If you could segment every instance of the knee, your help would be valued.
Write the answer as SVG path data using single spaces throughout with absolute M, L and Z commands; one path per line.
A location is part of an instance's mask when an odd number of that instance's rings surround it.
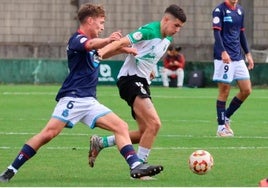
M 219 98 L 218 96 L 219 99 L 224 101 L 227 100 L 227 99 L 229 95 L 229 90 L 227 89 L 225 90 L 221 90 L 219 94 Z
M 47 132 L 42 133 L 42 137 L 45 144 L 46 143 L 48 142 L 57 136 L 57 134 L 55 134 L 55 133 L 51 131 L 47 131 Z
M 58 132 L 53 130 L 54 129 L 45 129 L 39 134 L 43 143 L 47 143 L 48 142 L 54 138 L 58 135 Z
M 157 134 L 161 127 L 161 122 L 159 120 L 155 120 L 153 121 L 149 124 L 148 125 L 146 129 L 148 130 L 146 131 L 150 131 L 152 134 L 157 135 Z
M 123 133 L 127 133 L 128 135 L 128 124 L 126 122 L 122 121 L 120 122 L 122 123 L 118 124 L 119 125 L 115 127 L 117 127 L 117 132 Z
M 252 90 L 251 88 L 247 88 L 249 89 L 242 90 L 240 91 L 243 97 L 245 98 L 249 96 L 251 94 Z

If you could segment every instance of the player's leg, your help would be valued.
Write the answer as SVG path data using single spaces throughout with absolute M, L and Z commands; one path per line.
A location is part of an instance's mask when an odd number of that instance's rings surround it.
M 89 163 L 90 167 L 94 167 L 94 164 L 97 157 L 102 149 L 109 147 L 115 146 L 116 144 L 115 135 L 104 136 L 92 135 L 90 138 L 89 160 Z M 145 127 L 141 121 L 137 124 L 140 125 L 138 130 L 129 131 L 129 134 L 132 144 L 138 144 L 140 141 L 140 139 L 144 131 Z M 140 153 L 138 150 L 138 154 Z
M 103 136 L 93 135 L 90 137 L 90 141 L 89 145 L 90 147 L 88 156 L 89 160 L 89 164 L 93 169 L 95 161 L 101 150 L 105 148 L 111 147 L 116 145 L 115 135 Z M 129 134 L 132 144 L 136 144 L 139 143 L 141 136 L 144 131 L 141 131 L 139 128 L 138 130 L 130 131 L 129 130 Z
M 128 104 L 128 105 L 132 107 L 132 115 L 136 120 L 136 115 L 133 111 L 134 105 L 133 103 L 139 104 L 133 101 L 137 101 L 137 98 L 140 98 L 140 100 L 143 98 L 149 101 L 153 108 L 152 109 L 154 112 L 144 117 L 140 118 L 137 122 L 141 124 L 145 124 L 147 120 L 148 121 L 154 118 L 149 118 L 148 117 L 153 115 L 157 121 L 155 122 L 160 122 L 159 118 L 150 100 L 150 93 L 149 88 L 146 83 L 147 83 L 145 79 L 137 77 L 138 76 L 129 76 L 119 80 L 117 84 L 119 89 L 121 98 L 125 100 Z M 89 160 L 91 167 L 91 159 L 94 159 L 94 154 L 99 152 L 93 152 L 96 151 L 100 151 L 98 147 L 94 147 L 94 145 L 101 145 L 104 147 L 102 148 L 109 146 L 109 143 L 113 143 L 111 142 L 105 142 L 106 138 L 111 138 L 111 136 L 107 137 L 103 137 L 100 139 L 94 139 L 98 141 L 98 143 L 94 144 L 93 145 L 94 141 L 90 143 Z M 141 135 L 145 132 L 146 128 L 146 126 L 140 126 L 139 124 L 139 129 L 136 131 L 131 131 L 130 134 L 131 139 L 134 143 L 138 143 L 140 141 Z M 144 100 L 139 102 L 142 103 L 141 105 L 145 104 Z M 152 127 L 155 123 L 151 123 Z M 156 123 L 156 125 L 160 125 L 160 123 Z M 145 122 L 145 123 L 141 123 L 142 121 L 146 121 Z M 141 112 L 139 109 L 137 111 Z M 150 145 L 149 150 L 151 147 Z
M 251 92 L 251 84 L 250 80 L 241 80 L 237 81 L 238 86 L 240 90 L 239 91 L 235 97 L 234 96 L 229 105 L 229 106 L 226 111 L 225 118 L 225 125 L 228 127 L 230 127 L 230 121 L 231 123 L 230 117 L 239 109 L 242 104 L 250 94 Z
M 139 126 L 139 129 L 142 133 L 139 143 L 138 155 L 141 160 L 146 161 L 151 149 L 158 132 L 161 126 L 161 122 L 156 110 L 150 98 L 142 98 L 138 96 L 137 96 L 133 104 L 133 109 L 135 113 L 135 117 L 137 122 Z
M 237 94 L 231 101 L 226 111 L 226 124 L 230 125 L 230 121 L 229 120 L 232 115 L 237 111 L 242 104 L 247 98 L 250 94 L 252 90 L 251 85 L 250 77 L 249 72 L 245 63 L 244 60 L 242 60 L 234 63 L 235 65 L 235 70 L 234 79 L 237 80 L 237 84 L 239 88 L 239 92 Z
M 131 170 L 131 176 L 134 178 L 139 178 L 145 176 L 151 176 L 155 175 L 159 173 L 163 170 L 163 167 L 160 165 L 153 166 L 145 164 L 142 163 L 139 159 L 132 145 L 129 135 L 128 129 L 128 125 L 115 114 L 111 112 L 97 119 L 96 124 L 99 127 L 106 130 L 112 131 L 115 136 L 116 144 L 121 154 L 125 159 L 129 166 Z
M 239 91 L 235 97 L 234 97 L 230 103 L 230 104 L 226 112 L 226 117 L 229 118 L 233 115 L 233 114 L 241 105 L 247 98 L 251 93 L 252 89 L 251 88 L 251 81 L 249 80 L 239 80 L 238 79 L 237 84 L 239 88 Z
M 42 131 L 31 138 L 24 144 L 21 150 L 18 155 L 14 160 L 12 164 L 8 166 L 7 170 L 0 175 L 0 182 L 8 182 L 18 171 L 21 166 L 27 161 L 35 155 L 39 148 L 46 144 L 47 143 L 61 132 L 64 127 L 66 123 L 54 118 L 51 118 L 45 127 Z
M 19 168 L 28 160 L 35 155 L 38 149 L 47 143 L 59 134 L 65 126 L 72 127 L 80 120 L 84 113 L 80 113 L 87 109 L 84 104 L 87 99 L 80 99 L 74 98 L 67 97 L 60 99 L 55 108 L 51 118 L 41 132 L 30 138 L 22 148 L 18 155 L 15 159 L 13 163 L 8 167 L 8 176 L 5 175 L 5 173 L 0 176 L 0 181 L 8 181 L 12 176 L 11 172 L 16 173 Z M 64 113 L 68 111 L 68 116 Z
M 217 117 L 218 127 L 217 132 L 217 136 L 224 137 L 226 137 L 233 136 L 233 132 L 229 125 L 226 126 L 225 121 L 226 106 L 226 102 L 230 92 L 231 87 L 230 84 L 222 83 L 219 82 L 218 85 L 218 97 L 216 103 Z
M 217 118 L 218 126 L 217 130 L 216 135 L 222 137 L 226 137 L 233 136 L 233 132 L 229 126 L 225 124 L 226 103 L 227 100 L 230 92 L 231 87 L 230 85 L 233 80 L 234 74 L 234 67 L 232 62 L 228 64 L 225 63 L 224 64 L 222 60 L 214 60 L 214 68 L 213 81 L 216 81 L 218 85 L 218 94 L 216 102 L 216 106 Z
M 95 161 L 101 150 L 102 150 L 105 148 L 111 147 L 116 145 L 116 142 L 115 135 L 104 136 L 92 135 L 90 138 L 89 148 L 89 152 L 88 156 L 89 162 L 90 167 L 94 168 Z M 129 134 L 132 144 L 136 144 L 139 143 L 142 132 L 141 134 L 140 130 L 136 130 L 134 131 L 129 131 Z

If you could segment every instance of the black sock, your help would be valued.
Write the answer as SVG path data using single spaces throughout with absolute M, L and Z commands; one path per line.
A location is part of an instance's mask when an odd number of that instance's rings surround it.
M 243 101 L 240 100 L 236 97 L 234 97 L 230 103 L 230 104 L 227 110 L 226 111 L 226 117 L 228 118 L 240 107 L 243 102 Z

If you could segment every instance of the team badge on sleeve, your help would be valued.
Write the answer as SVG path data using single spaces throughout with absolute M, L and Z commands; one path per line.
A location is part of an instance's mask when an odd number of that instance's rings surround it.
M 213 23 L 216 24 L 218 24 L 220 22 L 220 18 L 218 17 L 214 17 L 213 19 Z
M 133 35 L 133 38 L 136 40 L 141 40 L 142 38 L 142 33 L 138 31 L 139 32 L 135 32 Z
M 83 43 L 88 39 L 86 37 L 82 37 L 80 40 L 81 45 Z

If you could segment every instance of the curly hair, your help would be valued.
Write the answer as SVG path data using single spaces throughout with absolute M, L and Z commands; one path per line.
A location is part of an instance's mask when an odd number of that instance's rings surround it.
M 84 4 L 83 4 L 78 11 L 78 21 L 79 19 L 80 23 L 83 23 L 86 18 L 89 17 L 105 17 L 105 11 L 103 6 L 101 5 L 95 5 L 88 3 Z

